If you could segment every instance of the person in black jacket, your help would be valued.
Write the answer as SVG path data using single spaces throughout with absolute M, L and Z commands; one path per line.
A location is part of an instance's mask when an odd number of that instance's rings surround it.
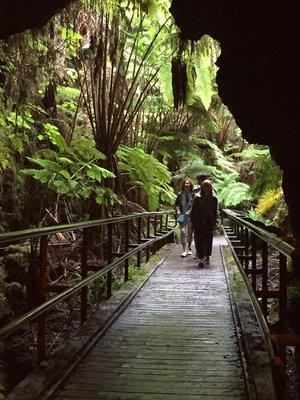
M 195 196 L 190 213 L 190 217 L 194 232 L 194 240 L 198 258 L 200 259 L 198 265 L 202 266 L 205 264 L 209 264 L 212 250 L 213 232 L 215 229 L 218 217 L 218 200 L 213 194 L 213 190 L 211 182 L 209 180 L 205 180 L 201 186 L 200 195 Z

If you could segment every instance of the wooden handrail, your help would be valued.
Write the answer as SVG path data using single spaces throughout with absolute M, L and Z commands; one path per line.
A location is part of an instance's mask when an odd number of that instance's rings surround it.
M 290 258 L 295 250 L 295 248 L 274 234 L 267 231 L 245 220 L 234 212 L 228 209 L 225 209 L 221 211 L 227 216 L 238 222 L 242 225 L 248 228 L 250 231 L 254 233 L 278 251 L 286 256 Z
M 287 258 L 292 259 L 295 248 L 279 237 L 246 220 L 241 216 L 228 209 L 224 209 L 222 214 L 230 220 L 230 227 L 228 231 L 224 228 L 224 232 L 232 249 L 233 254 L 245 284 L 258 320 L 262 332 L 264 336 L 271 363 L 273 367 L 274 383 L 279 382 L 281 384 L 276 385 L 278 398 L 283 398 L 283 394 L 285 390 L 286 345 L 292 343 L 299 343 L 299 336 L 292 335 L 287 335 Z M 268 251 L 269 247 L 275 249 L 278 253 L 279 289 L 275 291 L 269 290 L 268 261 L 269 252 Z M 270 332 L 267 320 L 268 314 L 268 300 L 275 298 L 279 300 L 278 315 L 278 332 Z M 257 252 L 261 250 L 261 269 L 257 265 Z M 261 275 L 261 287 L 257 289 L 257 276 Z M 274 352 L 274 342 L 278 346 Z M 258 238 L 263 241 L 258 245 Z M 230 233 L 228 238 L 227 232 Z
M 52 297 L 52 298 L 26 313 L 19 317 L 15 320 L 6 325 L 0 329 L 0 340 L 1 340 L 8 336 L 23 326 L 31 322 L 41 315 L 45 313 L 51 309 L 58 302 L 71 297 L 96 279 L 102 276 L 108 272 L 112 270 L 118 265 L 138 252 L 157 241 L 165 238 L 172 234 L 172 229 L 166 235 L 151 239 L 147 242 L 140 245 L 131 250 L 127 253 L 120 257 L 116 259 L 110 264 L 104 267 L 100 270 L 84 279 L 75 285 L 67 289 Z
M 81 222 L 68 224 L 61 224 L 52 226 L 37 228 L 22 230 L 17 231 L 0 233 L 0 244 L 10 242 L 48 235 L 54 234 L 56 233 L 76 230 L 104 225 L 112 224 L 141 217 L 145 218 L 148 217 L 160 215 L 174 214 L 174 210 L 166 210 L 168 211 L 153 212 L 137 213 L 131 214 L 124 216 L 107 218 Z
M 86 320 L 86 290 L 87 286 L 100 277 L 107 274 L 108 278 L 107 287 L 107 296 L 110 297 L 111 293 L 111 273 L 114 268 L 125 261 L 125 282 L 128 278 L 128 259 L 137 253 L 140 260 L 141 250 L 155 244 L 156 242 L 165 240 L 173 234 L 174 227 L 170 228 L 166 226 L 168 230 L 162 234 L 156 235 L 150 237 L 149 232 L 149 221 L 151 217 L 166 216 L 173 213 L 173 211 L 162 211 L 160 212 L 155 212 L 137 213 L 119 217 L 115 217 L 84 222 L 47 227 L 0 234 L 0 243 L 9 243 L 13 241 L 30 239 L 36 237 L 40 237 L 40 271 L 42 284 L 40 286 L 40 304 L 8 324 L 0 328 L 0 340 L 4 339 L 25 325 L 38 319 L 39 327 L 40 331 L 38 343 L 38 359 L 41 360 L 45 355 L 45 323 L 46 313 L 56 304 L 61 301 L 69 298 L 81 291 L 81 324 Z M 47 259 L 47 244 L 48 236 L 55 233 L 81 229 L 83 230 L 84 245 L 82 251 L 82 264 L 87 268 L 87 253 L 88 249 L 87 238 L 89 228 L 104 225 L 113 226 L 111 225 L 125 221 L 126 226 L 125 241 L 125 253 L 112 260 L 111 246 L 110 244 L 108 264 L 98 271 L 91 274 L 84 273 L 81 280 L 73 286 L 64 288 L 57 293 L 57 290 L 53 291 L 57 294 L 46 301 L 46 292 L 49 292 L 49 285 L 45 282 Z M 132 248 L 129 245 L 128 224 L 130 220 L 136 220 L 141 221 L 145 217 L 147 224 L 147 241 L 143 241 Z M 140 223 L 139 224 L 139 230 L 141 230 Z M 141 232 L 138 235 L 140 238 Z

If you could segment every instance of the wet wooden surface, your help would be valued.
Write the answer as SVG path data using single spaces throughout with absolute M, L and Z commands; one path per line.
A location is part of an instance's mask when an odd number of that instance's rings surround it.
M 199 268 L 191 256 L 180 258 L 181 249 L 178 245 L 171 253 L 117 321 L 112 326 L 98 343 L 79 368 L 70 378 L 61 392 L 55 395 L 57 400 L 96 399 L 181 400 L 185 399 L 192 400 L 244 400 L 248 398 L 235 327 L 233 321 L 219 247 L 221 238 L 215 238 L 211 265 Z

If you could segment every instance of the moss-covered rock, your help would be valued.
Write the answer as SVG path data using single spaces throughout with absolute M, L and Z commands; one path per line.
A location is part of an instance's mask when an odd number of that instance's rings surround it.
M 0 290 L 0 321 L 5 314 L 7 310 L 7 304 L 6 299 L 3 293 Z
M 1 262 L 1 257 L 0 260 L 0 283 L 4 281 L 5 280 L 7 275 L 5 270 L 4 267 Z
M 7 273 L 6 282 L 18 282 L 22 284 L 25 284 L 27 280 L 27 276 L 29 267 L 29 247 L 21 245 L 10 245 L 6 250 L 3 259 L 6 275 Z
M 5 288 L 5 295 L 8 303 L 10 307 L 14 314 L 19 314 L 25 311 L 27 306 L 25 290 L 23 286 L 20 283 L 16 282 L 7 283 L 7 284 Z

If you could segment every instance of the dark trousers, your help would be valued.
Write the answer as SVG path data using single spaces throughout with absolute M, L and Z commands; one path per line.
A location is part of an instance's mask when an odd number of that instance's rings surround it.
M 212 252 L 213 232 L 211 223 L 210 225 L 199 226 L 195 226 L 194 229 L 194 239 L 197 255 L 198 258 L 202 258 L 210 256 Z

